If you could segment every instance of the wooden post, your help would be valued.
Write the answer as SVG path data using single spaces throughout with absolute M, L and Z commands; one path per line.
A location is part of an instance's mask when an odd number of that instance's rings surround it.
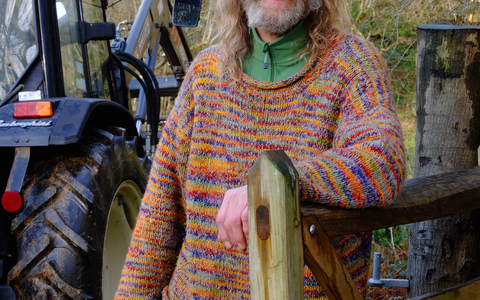
M 249 247 L 251 300 L 272 300 L 303 299 L 303 253 L 302 230 L 300 219 L 300 209 L 298 179 L 298 174 L 287 155 L 281 151 L 269 151 L 262 153 L 248 173 L 248 185 Z
M 304 253 L 306 263 L 319 283 L 323 291 L 327 296 L 329 300 L 363 300 L 362 296 L 352 279 L 349 273 L 324 230 L 315 216 L 310 217 L 302 218 L 303 234 L 305 246 Z
M 478 165 L 477 149 L 480 143 L 480 26 L 457 26 L 432 24 L 418 26 L 417 103 L 417 122 L 415 168 L 415 177 L 436 174 L 468 168 Z M 480 275 L 480 215 L 478 210 L 453 216 L 412 224 L 410 228 L 408 275 L 410 286 L 407 296 L 412 297 L 440 290 L 466 282 Z

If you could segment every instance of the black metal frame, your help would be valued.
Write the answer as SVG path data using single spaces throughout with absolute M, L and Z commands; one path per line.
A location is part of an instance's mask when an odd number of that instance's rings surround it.
M 42 60 L 45 67 L 44 71 L 45 93 L 44 97 L 47 98 L 61 97 L 65 95 L 64 89 L 63 78 L 60 44 L 58 33 L 57 18 L 51 17 L 56 15 L 55 1 L 43 0 L 38 0 L 38 13 L 40 20 L 39 32 L 40 32 Z

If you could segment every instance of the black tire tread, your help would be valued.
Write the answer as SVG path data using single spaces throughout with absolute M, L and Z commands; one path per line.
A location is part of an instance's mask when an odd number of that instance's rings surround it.
M 42 273 L 47 274 L 48 277 L 52 283 L 63 291 L 71 298 L 75 300 L 82 300 L 93 299 L 93 298 L 89 296 L 84 294 L 81 290 L 82 289 L 77 289 L 73 287 L 69 284 L 67 283 L 63 280 L 61 278 L 54 269 L 51 264 L 51 263 L 48 262 L 42 265 Z
M 56 174 L 55 174 L 57 178 L 63 181 L 68 187 L 68 188 L 82 198 L 86 200 L 91 204 L 93 201 L 94 196 L 92 192 L 77 180 L 68 172 L 64 169 L 59 169 Z
M 33 250 L 28 253 L 28 255 L 21 259 L 8 274 L 8 281 L 11 282 L 18 278 L 23 270 L 30 265 L 34 260 L 37 257 L 46 250 L 50 242 L 48 236 L 41 236 L 37 241 Z
M 58 189 L 54 186 L 50 186 L 52 187 L 49 187 L 38 197 L 36 202 L 29 206 L 20 214 L 12 221 L 12 231 L 13 231 L 17 230 L 18 226 L 22 224 L 25 220 L 27 218 L 31 215 L 37 213 L 39 209 L 40 208 L 45 205 L 45 203 L 49 200 L 56 194 L 57 190 Z
M 46 219 L 47 223 L 55 227 L 56 231 L 61 233 L 62 235 L 70 240 L 71 244 L 76 246 L 85 252 L 88 252 L 88 242 L 79 235 L 76 232 L 66 225 L 58 214 L 55 209 L 51 209 L 46 212 Z

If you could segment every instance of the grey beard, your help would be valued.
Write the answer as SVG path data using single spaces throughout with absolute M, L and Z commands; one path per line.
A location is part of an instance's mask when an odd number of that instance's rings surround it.
M 272 12 L 267 8 L 262 5 L 261 0 L 243 0 L 242 2 L 247 18 L 249 28 L 259 28 L 273 34 L 283 35 L 307 16 L 310 12 L 319 8 L 322 6 L 322 0 L 294 0 L 294 2 L 287 6 L 280 12 Z

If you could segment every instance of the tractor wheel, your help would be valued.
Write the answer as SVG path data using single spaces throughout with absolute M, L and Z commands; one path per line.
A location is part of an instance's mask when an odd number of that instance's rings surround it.
M 53 149 L 46 148 L 50 153 L 49 158 L 37 160 L 30 164 L 22 190 L 22 195 L 26 201 L 25 209 L 12 222 L 12 230 L 17 242 L 17 263 L 8 274 L 8 281 L 15 291 L 19 299 L 113 299 L 118 284 L 142 197 L 147 181 L 145 168 L 136 153 L 136 138 L 125 138 L 125 129 L 114 127 L 107 130 L 94 129 L 77 144 Z

